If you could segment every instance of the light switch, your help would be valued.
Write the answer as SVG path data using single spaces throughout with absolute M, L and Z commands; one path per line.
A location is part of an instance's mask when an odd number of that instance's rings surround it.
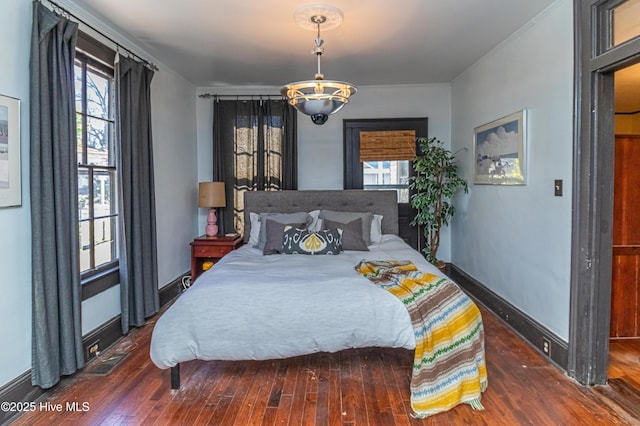
M 554 195 L 557 196 L 562 196 L 563 194 L 563 181 L 558 179 L 554 181 Z

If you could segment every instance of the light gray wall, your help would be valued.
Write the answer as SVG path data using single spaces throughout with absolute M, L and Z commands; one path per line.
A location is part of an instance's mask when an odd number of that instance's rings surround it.
M 0 353 L 0 387 L 31 368 L 31 231 L 29 187 L 29 61 L 32 3 L 24 0 L 1 0 L 0 15 L 4 18 L 0 33 L 0 93 L 21 99 L 22 206 L 0 209 L 0 311 L 0 334 L 5 345 Z M 195 87 L 163 65 L 155 61 L 160 68 L 152 82 L 152 104 L 157 217 L 158 231 L 159 285 L 163 286 L 190 268 L 189 244 L 196 232 L 195 190 L 197 186 L 196 151 Z M 85 334 L 109 320 L 120 313 L 119 286 L 116 286 L 82 303 L 82 327 Z M 59 2 L 72 12 L 138 53 L 145 54 L 97 19 L 68 0 Z
M 465 147 L 470 149 L 460 157 L 464 176 L 471 182 L 473 178 L 472 140 L 474 128 L 524 108 L 528 113 L 527 149 L 528 181 L 526 185 L 508 187 L 471 184 L 469 194 L 457 197 L 458 212 L 452 224 L 452 261 L 457 266 L 563 339 L 568 341 L 570 284 L 573 96 L 573 21 L 571 0 L 559 0 L 454 80 L 452 84 L 452 143 L 454 150 Z M 554 197 L 554 179 L 562 179 L 564 183 L 564 197 Z
M 197 200 L 197 171 L 195 166 L 197 153 L 195 87 L 169 69 L 161 66 L 160 72 L 155 74 L 151 89 L 156 199 L 156 209 L 158 252 L 158 275 L 159 285 L 163 286 L 190 269 L 191 254 L 189 244 L 197 234 L 196 210 Z
M 29 186 L 29 102 L 29 45 L 31 26 L 31 3 L 23 0 L 1 0 L 0 5 L 0 13 L 3 22 L 0 29 L 0 94 L 21 99 L 21 159 L 22 203 L 21 207 L 0 208 L 0 294 L 0 334 L 4 343 L 0 355 L 0 386 L 30 368 L 31 364 L 31 232 Z

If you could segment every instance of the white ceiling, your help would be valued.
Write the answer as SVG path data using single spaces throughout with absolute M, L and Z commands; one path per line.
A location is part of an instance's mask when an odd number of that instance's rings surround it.
M 310 53 L 314 46 L 315 33 L 301 28 L 294 21 L 293 14 L 298 7 L 311 3 L 299 0 L 100 0 L 68 0 L 108 23 L 115 30 L 126 35 L 151 55 L 176 71 L 198 87 L 223 85 L 280 86 L 291 81 L 312 79 L 316 70 L 315 56 Z M 485 54 L 532 19 L 555 0 L 332 0 L 329 4 L 343 10 L 344 20 L 340 27 L 323 33 L 325 53 L 322 57 L 322 69 L 327 79 L 348 81 L 356 85 L 414 84 L 449 82 Z

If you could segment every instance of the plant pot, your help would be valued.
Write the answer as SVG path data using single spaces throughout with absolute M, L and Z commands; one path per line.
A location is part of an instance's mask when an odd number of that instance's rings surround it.
M 437 260 L 433 262 L 434 266 L 435 266 L 443 273 L 445 273 L 446 265 L 445 261 Z

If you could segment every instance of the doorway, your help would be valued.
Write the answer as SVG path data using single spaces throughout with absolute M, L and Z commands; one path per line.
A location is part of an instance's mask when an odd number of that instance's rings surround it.
M 614 76 L 614 183 L 611 310 L 609 351 L 608 382 L 612 388 L 619 387 L 640 397 L 640 217 L 638 213 L 640 209 L 640 152 L 640 63 L 615 71 Z
M 640 62 L 640 0 L 574 0 L 575 32 L 575 89 L 576 105 L 574 147 L 574 180 L 572 234 L 571 294 L 568 373 L 581 383 L 587 385 L 607 383 L 608 374 L 611 324 L 614 219 L 613 215 L 614 197 L 615 126 L 614 121 L 614 81 L 616 72 Z

